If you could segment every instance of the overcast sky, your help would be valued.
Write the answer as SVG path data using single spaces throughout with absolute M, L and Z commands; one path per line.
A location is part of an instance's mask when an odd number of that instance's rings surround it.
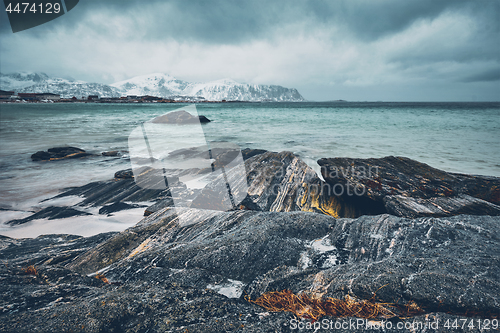
M 244 83 L 281 85 L 296 88 L 307 100 L 395 101 L 500 101 L 500 0 L 438 0 L 348 0 L 344 1 L 324 0 L 209 0 L 82 0 L 74 9 L 61 17 L 43 25 L 14 34 L 10 28 L 6 13 L 2 11 L 0 27 L 0 70 L 3 74 L 18 71 L 44 72 L 52 76 L 71 78 L 92 82 L 111 83 L 144 74 L 163 72 L 187 81 L 200 82 L 228 78 Z

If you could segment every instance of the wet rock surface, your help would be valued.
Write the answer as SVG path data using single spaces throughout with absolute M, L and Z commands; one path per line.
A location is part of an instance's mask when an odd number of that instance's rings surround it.
M 12 224 L 26 223 L 38 218 L 56 219 L 86 214 L 84 208 L 99 207 L 99 214 L 112 214 L 120 210 L 145 207 L 145 219 L 123 232 L 102 234 L 87 238 L 69 235 L 47 235 L 32 239 L 16 239 L 0 236 L 0 331 L 11 332 L 186 332 L 291 332 L 298 331 L 293 314 L 269 312 L 245 300 L 245 296 L 255 299 L 268 291 L 289 290 L 324 297 L 367 299 L 403 305 L 413 300 L 428 313 L 408 320 L 424 323 L 440 321 L 438 332 L 447 332 L 446 321 L 494 318 L 500 316 L 500 239 L 496 230 L 500 222 L 498 200 L 499 178 L 451 174 L 406 158 L 388 157 L 381 159 L 323 159 L 319 161 L 325 181 L 293 153 L 245 149 L 241 152 L 246 168 L 247 196 L 232 210 L 227 212 L 188 208 L 206 193 L 201 190 L 190 190 L 180 180 L 181 176 L 207 174 L 205 169 L 163 170 L 170 173 L 168 188 L 147 189 L 137 185 L 132 170 L 118 171 L 113 179 L 68 189 L 55 198 L 78 196 L 83 200 L 72 207 L 48 207 L 24 219 L 8 222 Z M 234 158 L 234 150 L 213 147 L 214 167 L 225 166 Z M 145 167 L 139 171 L 142 181 L 156 182 L 155 169 Z M 173 151 L 176 156 L 195 157 L 204 152 L 195 148 Z M 359 323 L 356 318 L 331 318 L 326 320 Z M 343 332 L 359 332 L 359 326 L 349 325 Z M 209 184 L 205 188 L 214 192 L 227 190 Z M 338 195 L 332 191 L 340 184 L 345 192 Z M 173 188 L 178 195 L 175 202 L 186 205 L 174 207 Z M 477 324 L 467 332 L 481 332 Z M 365 332 L 380 332 L 362 327 Z M 37 271 L 26 270 L 32 264 Z M 303 326 L 312 322 L 302 319 Z M 429 329 L 413 329 L 425 333 Z
M 463 214 L 500 216 L 500 206 L 492 204 L 484 200 L 461 194 L 453 197 L 435 197 L 427 199 L 406 197 L 398 195 L 396 196 L 386 196 L 383 200 L 388 213 L 398 216 L 402 216 L 414 218 L 418 217 L 429 216 L 439 217 Z
M 80 158 L 90 156 L 93 154 L 88 153 L 84 150 L 79 148 L 73 147 L 58 147 L 54 148 L 51 148 L 46 151 L 39 151 L 30 156 L 33 161 L 51 161 L 65 159 L 76 158 Z
M 345 217 L 354 218 L 366 215 L 390 214 L 410 218 L 429 216 L 439 217 L 463 214 L 499 216 L 500 179 L 496 177 L 475 176 L 449 173 L 410 159 L 401 157 L 387 157 L 379 159 L 360 159 L 338 158 L 318 160 L 325 182 L 305 163 L 291 152 L 274 152 L 248 148 L 241 151 L 246 171 L 246 185 L 244 176 L 234 179 L 228 176 L 233 189 L 244 188 L 248 193 L 235 192 L 241 200 L 231 205 L 223 202 L 214 204 L 210 198 L 220 196 L 227 190 L 227 182 L 210 178 L 210 168 L 195 168 L 179 170 L 162 170 L 145 167 L 135 171 L 136 177 L 131 169 L 116 171 L 114 179 L 92 183 L 82 186 L 68 189 L 56 197 L 79 196 L 84 198 L 79 204 L 69 207 L 50 207 L 26 219 L 11 221 L 10 224 L 24 223 L 37 218 L 55 219 L 84 214 L 87 207 L 98 207 L 104 211 L 106 206 L 114 207 L 114 212 L 148 203 L 149 207 L 144 212 L 145 217 L 166 207 L 178 206 L 226 210 L 230 208 L 247 210 L 279 212 L 304 211 L 319 213 L 335 217 Z M 210 152 L 213 159 L 213 168 L 227 167 L 239 153 L 239 149 L 214 145 Z M 171 158 L 208 158 L 207 146 L 181 149 L 170 152 Z M 180 179 L 187 176 L 192 178 L 205 177 L 207 184 L 204 189 L 188 188 Z
M 259 332 L 293 332 L 293 314 L 269 312 L 243 299 L 246 293 L 254 299 L 267 291 L 289 289 L 296 293 L 304 292 L 340 298 L 346 295 L 361 299 L 375 298 L 380 301 L 402 304 L 412 300 L 429 313 L 409 320 L 424 322 L 440 319 L 440 332 L 445 332 L 443 325 L 447 319 L 472 319 L 463 315 L 476 315 L 476 319 L 500 315 L 500 239 L 497 232 L 499 217 L 462 215 L 453 217 L 408 219 L 389 215 L 365 216 L 355 219 L 338 219 L 322 214 L 303 212 L 261 212 L 245 211 L 219 212 L 186 208 L 176 210 L 166 207 L 152 214 L 124 232 L 104 234 L 87 238 L 65 235 L 51 235 L 30 239 L 0 238 L 0 294 L 0 330 L 8 332 L 55 331 L 94 332 L 209 332 L 232 331 Z M 35 264 L 37 275 L 26 274 L 24 267 Z M 190 224 L 180 226 L 181 216 L 190 218 Z M 349 322 L 350 317 L 341 319 L 324 317 L 328 320 Z M 344 332 L 357 332 L 359 328 L 346 328 Z M 105 276 L 106 280 L 96 278 L 97 271 Z
M 67 218 L 71 217 L 80 216 L 90 215 L 92 214 L 70 207 L 61 207 L 52 206 L 44 208 L 40 211 L 33 214 L 25 218 L 8 221 L 7 224 L 13 225 L 17 225 L 26 223 L 36 219 L 42 219 L 46 218 L 50 220 Z
M 328 185 L 327 189 L 333 193 L 339 193 L 340 189 L 351 188 L 360 196 L 370 199 L 371 204 L 383 203 L 387 212 L 405 217 L 430 216 L 449 216 L 462 213 L 473 214 L 489 214 L 496 215 L 500 206 L 500 178 L 496 177 L 480 176 L 450 173 L 431 167 L 426 164 L 404 157 L 389 156 L 382 158 L 356 159 L 352 158 L 325 158 L 318 160 L 322 175 Z M 484 200 L 497 206 L 488 205 L 472 198 Z M 345 197 L 345 193 L 339 196 Z M 464 195 L 469 196 L 465 199 Z
M 109 215 L 116 212 L 124 210 L 138 208 L 145 207 L 144 205 L 130 204 L 123 202 L 117 202 L 104 206 L 99 209 L 99 214 L 107 214 Z

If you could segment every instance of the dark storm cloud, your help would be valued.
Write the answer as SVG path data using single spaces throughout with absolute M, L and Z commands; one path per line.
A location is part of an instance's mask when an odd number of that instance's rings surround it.
M 308 8 L 320 22 L 339 23 L 345 26 L 350 33 L 363 40 L 374 40 L 403 30 L 419 20 L 433 20 L 446 11 L 460 11 L 476 16 L 481 20 L 485 20 L 490 24 L 495 26 L 493 30 L 499 31 L 498 25 L 499 2 L 490 0 L 484 1 L 456 0 L 430 0 L 408 1 L 395 0 L 375 1 L 344 1 L 310 0 L 308 4 Z
M 12 35 L 5 13 L 0 14 L 0 51 L 2 72 L 23 70 L 42 71 L 58 76 L 72 76 L 78 79 L 110 83 L 139 75 L 162 71 L 187 80 L 205 81 L 229 77 L 244 82 L 292 86 L 311 93 L 306 99 L 348 99 L 362 91 L 377 91 L 375 87 L 386 86 L 387 100 L 392 98 L 393 87 L 401 88 L 396 99 L 426 100 L 429 92 L 447 86 L 447 100 L 462 98 L 463 91 L 471 91 L 485 100 L 498 99 L 498 70 L 500 63 L 500 0 L 295 0 L 147 0 L 82 0 L 70 13 L 39 27 Z M 329 95 L 341 91 L 347 95 Z M 400 91 L 408 86 L 406 95 Z
M 490 70 L 476 74 L 469 76 L 464 79 L 460 81 L 468 83 L 471 82 L 485 82 L 500 81 L 500 68 Z
M 255 0 L 251 1 L 225 0 L 172 0 L 168 1 L 152 0 L 148 1 L 126 0 L 85 0 L 79 2 L 72 17 L 75 21 L 80 16 L 106 14 L 111 20 L 116 16 L 126 18 L 142 38 L 163 38 L 168 37 L 192 39 L 212 43 L 237 43 L 268 36 L 277 29 L 306 22 L 309 29 L 319 25 L 334 25 L 343 27 L 347 38 L 357 38 L 365 41 L 377 39 L 405 29 L 418 20 L 433 20 L 445 11 L 460 11 L 476 17 L 484 26 L 483 31 L 488 34 L 500 32 L 498 20 L 500 13 L 500 2 L 495 0 L 478 1 L 474 0 L 426 0 L 412 1 L 390 0 L 375 1 L 363 0 L 359 1 L 345 0 L 341 1 L 321 0 L 277 0 L 273 1 Z M 65 19 L 54 23 L 70 28 L 75 25 L 74 21 Z M 7 32 L 8 24 L 2 19 L 1 32 Z M 104 27 L 98 24 L 87 28 L 97 30 Z

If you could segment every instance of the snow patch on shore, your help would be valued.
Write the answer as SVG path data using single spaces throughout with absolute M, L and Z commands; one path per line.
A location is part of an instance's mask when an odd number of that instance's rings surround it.
M 243 282 L 235 280 L 230 279 L 229 278 L 227 283 L 225 283 L 217 285 L 213 285 L 211 284 L 207 285 L 207 288 L 216 291 L 216 292 L 225 296 L 229 298 L 238 298 L 242 295 L 245 285 Z

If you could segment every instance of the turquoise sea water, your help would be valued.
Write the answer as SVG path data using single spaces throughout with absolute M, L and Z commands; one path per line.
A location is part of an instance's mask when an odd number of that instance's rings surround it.
M 392 155 L 405 156 L 451 172 L 500 176 L 500 103 L 348 103 L 344 102 L 316 103 L 242 103 L 196 104 L 198 114 L 207 116 L 212 122 L 202 126 L 208 140 L 223 140 L 233 142 L 244 148 L 260 148 L 276 151 L 291 150 L 312 166 L 316 167 L 316 160 L 323 157 L 349 157 L 366 158 Z M 128 150 L 127 139 L 131 131 L 142 122 L 183 106 L 179 104 L 0 104 L 0 180 L 1 184 L 0 209 L 27 209 L 40 198 L 51 196 L 64 187 L 82 185 L 92 181 L 108 179 L 118 170 L 130 167 L 126 156 L 119 158 L 104 157 L 41 163 L 30 161 L 30 155 L 37 151 L 64 145 L 75 146 L 96 153 L 111 150 Z

